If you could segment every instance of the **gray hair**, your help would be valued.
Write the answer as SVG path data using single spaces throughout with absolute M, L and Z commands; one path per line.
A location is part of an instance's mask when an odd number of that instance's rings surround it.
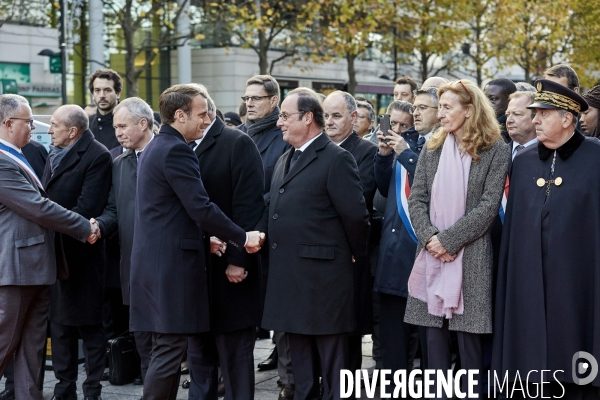
M 411 115 L 412 117 L 413 111 L 413 107 L 411 103 L 404 101 L 400 100 L 396 100 L 389 104 L 386 111 L 387 114 L 391 114 L 391 111 L 398 111 L 407 113 Z
M 537 91 L 534 86 L 526 82 L 518 82 L 515 84 L 517 88 L 517 91 L 524 92 L 522 91 L 529 92 L 537 92 Z
M 265 90 L 269 96 L 276 96 L 281 99 L 280 91 L 280 87 L 276 79 L 269 75 L 257 75 L 250 78 L 246 83 L 246 87 L 255 84 L 263 85 Z
M 437 106 L 438 108 L 439 100 L 437 95 L 438 87 L 435 87 L 431 86 L 429 87 L 424 87 L 418 90 L 417 89 L 416 95 L 429 95 L 431 99 L 434 103 L 436 108 Z
M 348 111 L 349 114 L 353 113 L 357 108 L 357 104 L 355 98 L 349 93 L 344 91 L 338 90 L 335 91 L 331 93 L 330 93 L 328 97 L 334 95 L 342 95 L 346 103 L 346 107 Z
M 215 115 L 217 110 L 216 106 L 214 102 L 211 97 L 208 97 L 207 100 L 208 114 L 213 115 Z
M 77 128 L 78 133 L 88 130 L 89 126 L 89 117 L 82 108 L 76 105 L 64 105 L 64 106 L 68 112 L 64 115 L 64 123 L 67 128 L 73 127 Z
M 375 112 L 372 106 L 369 102 L 365 101 L 358 101 L 356 102 L 357 108 L 363 108 L 367 110 L 368 112 L 368 116 L 367 118 L 369 122 L 371 122 L 375 120 Z
M 0 123 L 2 123 L 13 116 L 24 104 L 27 105 L 28 103 L 27 99 L 22 96 L 14 94 L 5 94 L 0 96 Z
M 150 130 L 154 122 L 154 115 L 152 110 L 148 104 L 142 99 L 138 97 L 132 97 L 124 100 L 117 105 L 113 111 L 113 114 L 116 114 L 119 109 L 124 108 L 128 110 L 130 116 L 133 120 L 135 124 L 138 124 L 142 119 L 146 119 Z

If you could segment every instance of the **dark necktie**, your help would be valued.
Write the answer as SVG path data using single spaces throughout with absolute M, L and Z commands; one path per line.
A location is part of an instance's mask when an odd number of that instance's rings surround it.
M 142 151 L 140 151 L 136 153 L 136 157 L 138 160 L 141 155 Z
M 295 150 L 294 152 L 288 168 L 286 172 L 286 175 L 291 170 L 293 166 L 296 162 L 302 153 L 303 152 L 299 150 Z
M 197 144 L 196 141 L 193 141 L 189 143 L 188 144 L 193 151 L 194 149 L 195 148 Z
M 422 149 L 426 141 L 425 137 L 424 136 L 420 136 L 417 142 L 416 148 L 419 153 Z
M 517 153 L 518 153 L 526 147 L 523 145 L 518 145 L 515 149 Z

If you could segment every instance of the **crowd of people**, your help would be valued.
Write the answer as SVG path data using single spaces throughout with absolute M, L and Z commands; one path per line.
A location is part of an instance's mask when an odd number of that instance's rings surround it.
M 113 69 L 99 69 L 88 78 L 95 109 L 88 111 L 77 105 L 62 105 L 50 120 L 51 150 L 29 140 L 34 123 L 28 100 L 18 95 L 0 95 L 0 260 L 0 371 L 8 378 L 0 399 L 42 399 L 46 338 L 51 337 L 52 367 L 56 379 L 53 400 L 77 399 L 78 339 L 83 341 L 86 380 L 81 384 L 85 400 L 100 399 L 106 368 L 106 341 L 131 332 L 140 357 L 140 375 L 134 383 L 143 385 L 143 399 L 176 399 L 184 360 L 189 371 L 189 399 L 254 399 L 255 369 L 278 369 L 281 400 L 340 399 L 341 369 L 359 370 L 362 362 L 362 335 L 372 334 L 375 368 L 393 371 L 466 369 L 480 371 L 477 394 L 492 398 L 483 373 L 488 369 L 512 382 L 524 376 L 533 376 L 517 394 L 528 399 L 536 382 L 547 382 L 545 395 L 573 399 L 600 399 L 600 375 L 583 384 L 573 355 L 583 351 L 600 361 L 600 171 L 600 85 L 581 95 L 577 73 L 562 63 L 549 69 L 534 85 L 503 79 L 490 80 L 482 90 L 470 80 L 427 79 L 420 88 L 410 76 L 395 80 L 394 99 L 386 108 L 390 130 L 377 124 L 376 105 L 338 89 L 326 96 L 300 86 L 283 97 L 275 77 L 257 75 L 248 79 L 239 112 L 222 113 L 202 84 L 176 84 L 161 93 L 158 113 L 137 96 L 120 101 L 123 80 Z M 253 354 L 255 338 L 273 330 L 274 353 L 256 366 Z

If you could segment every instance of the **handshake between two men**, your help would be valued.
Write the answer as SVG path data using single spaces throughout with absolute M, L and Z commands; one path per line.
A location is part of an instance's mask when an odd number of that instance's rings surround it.
M 247 232 L 247 241 L 244 247 L 248 253 L 252 254 L 259 251 L 266 238 L 266 234 L 258 231 Z M 221 257 L 225 252 L 227 247 L 226 243 L 215 237 L 211 237 L 210 240 L 211 245 L 210 248 L 211 253 Z M 90 244 L 94 244 L 97 240 L 101 238 L 101 233 L 99 224 L 93 217 L 90 220 L 91 229 L 90 227 L 90 234 L 87 240 Z

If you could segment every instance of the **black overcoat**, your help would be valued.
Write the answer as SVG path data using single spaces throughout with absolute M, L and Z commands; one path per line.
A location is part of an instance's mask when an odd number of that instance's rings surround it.
M 199 161 L 201 178 L 209 198 L 236 224 L 247 231 L 253 231 L 264 210 L 263 189 L 263 166 L 259 152 L 251 138 L 237 129 L 227 127 L 218 117 L 195 150 Z M 230 246 L 223 257 L 211 255 L 208 270 L 211 322 L 211 332 L 227 332 L 259 325 L 262 312 L 261 305 L 261 275 L 256 253 L 252 255 L 243 250 Z M 240 283 L 230 283 L 224 273 L 229 263 L 246 269 L 247 277 Z M 207 230 L 207 235 L 214 235 Z
M 228 219 L 216 205 L 210 202 L 201 180 L 197 157 L 177 130 L 168 125 L 163 125 L 159 133 L 146 147 L 138 160 L 133 246 L 131 259 L 130 292 L 130 330 L 135 331 L 177 334 L 190 334 L 210 331 L 207 287 L 205 246 L 208 240 L 204 233 L 205 229 L 226 242 L 228 246 L 242 249 L 246 241 L 246 232 Z
M 549 179 L 554 150 L 548 150 L 540 143 L 523 150 L 514 160 L 510 177 L 510 189 L 501 246 L 495 310 L 493 368 L 499 373 L 510 372 L 512 381 L 517 370 L 522 378 L 531 370 L 564 370 L 555 374 L 559 381 L 572 383 L 572 358 L 577 351 L 586 351 L 600 361 L 600 232 L 600 141 L 575 133 L 571 139 L 558 149 L 554 176 L 563 178 L 560 186 L 552 185 L 546 199 L 546 185 L 539 187 L 536 183 L 538 178 Z M 592 383 L 600 387 L 600 374 Z
M 46 163 L 43 179 L 43 185 L 49 198 L 64 207 L 88 219 L 100 215 L 107 202 L 111 184 L 111 173 L 112 163 L 111 156 L 107 148 L 95 140 L 91 132 L 87 130 L 72 146 L 52 175 L 50 163 Z M 94 325 L 102 322 L 103 273 L 104 269 L 104 241 L 100 240 L 94 244 L 83 243 L 66 235 L 57 234 L 56 244 L 62 243 L 62 251 L 57 251 L 57 258 L 64 254 L 69 272 L 68 279 L 58 281 L 52 288 L 50 315 L 51 321 L 66 325 Z
M 365 256 L 368 231 L 368 215 L 359 178 L 356 162 L 350 153 L 331 142 L 324 133 L 309 145 L 286 175 L 285 170 L 290 162 L 292 151 L 286 152 L 278 161 L 274 170 L 269 207 L 266 211 L 263 225 L 268 223 L 268 237 L 270 267 L 262 326 L 272 330 L 312 335 L 334 334 L 352 331 L 355 327 L 352 255 L 356 258 Z
M 112 186 L 107 206 L 101 216 L 96 218 L 100 225 L 103 237 L 109 237 L 113 240 L 117 240 L 120 248 L 119 279 L 124 304 L 129 306 L 131 252 L 133 244 L 134 226 L 134 217 L 137 171 L 137 158 L 134 150 L 128 150 L 114 160 L 112 174 Z
M 356 259 L 354 266 L 354 288 L 355 302 L 354 306 L 356 315 L 356 329 L 352 334 L 359 335 L 370 334 L 373 330 L 373 324 L 372 283 L 369 253 L 367 256 Z M 363 195 L 368 210 L 371 216 L 373 212 L 373 199 L 375 194 L 376 186 L 374 175 L 374 163 L 377 147 L 374 143 L 362 139 L 356 132 L 352 132 L 339 146 L 351 153 L 355 159 L 358 168 L 361 186 L 363 190 Z

